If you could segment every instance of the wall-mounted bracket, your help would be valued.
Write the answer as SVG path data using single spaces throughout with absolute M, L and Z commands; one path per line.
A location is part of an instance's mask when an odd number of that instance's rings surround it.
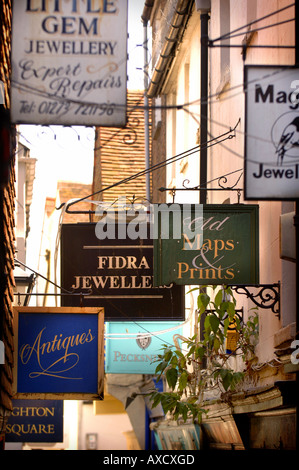
M 247 285 L 229 286 L 238 294 L 242 294 L 247 296 L 257 307 L 265 309 L 271 309 L 274 314 L 280 319 L 280 283 L 273 284 Z M 254 292 L 249 291 L 253 287 Z
M 243 323 L 244 319 L 244 311 L 243 307 L 240 309 L 235 309 L 235 316 L 239 319 L 240 323 Z M 207 309 L 205 312 L 205 314 L 216 314 L 216 310 L 212 309 Z M 224 321 L 228 316 L 227 312 L 219 323 L 223 326 L 224 326 Z M 229 325 L 228 330 L 233 329 Z
M 181 188 L 174 187 L 172 188 L 167 188 L 163 187 L 159 188 L 159 192 L 170 192 L 172 196 L 174 202 L 177 191 L 197 191 L 201 192 L 205 191 L 236 191 L 238 195 L 238 203 L 240 203 L 241 194 L 244 189 L 236 187 L 240 180 L 243 174 L 243 170 L 239 169 L 229 173 L 216 178 L 207 183 L 211 183 L 215 181 L 218 183 L 218 187 L 210 187 L 200 185 L 191 187 L 187 187 L 190 182 L 187 178 L 184 180 Z M 228 179 L 227 177 L 237 172 L 241 172 L 236 181 L 232 184 L 228 184 Z

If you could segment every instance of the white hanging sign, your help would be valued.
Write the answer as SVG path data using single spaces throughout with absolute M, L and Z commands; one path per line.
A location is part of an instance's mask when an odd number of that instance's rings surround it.
M 11 118 L 14 123 L 77 125 L 124 126 L 126 122 L 127 54 L 127 0 L 14 0 L 13 9 L 12 44 L 12 71 Z
M 246 104 L 245 143 L 245 200 L 292 200 L 299 197 L 299 69 L 295 67 L 273 66 L 245 66 L 245 75 Z

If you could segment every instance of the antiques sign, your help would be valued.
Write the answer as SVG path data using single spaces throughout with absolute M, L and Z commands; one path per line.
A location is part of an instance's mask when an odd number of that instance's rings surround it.
M 299 69 L 295 67 L 275 66 L 245 66 L 246 115 L 245 132 L 245 199 L 250 200 L 292 200 L 299 197 Z
M 126 122 L 126 105 L 127 71 L 126 67 L 127 51 L 127 0 L 14 0 L 13 7 L 12 46 L 12 88 L 11 97 L 12 101 L 11 118 L 13 123 L 49 124 L 99 126 L 124 126 Z
M 203 205 L 203 217 L 196 217 L 196 205 L 193 205 L 193 215 L 187 220 L 181 219 L 182 228 L 181 230 L 182 236 L 179 240 L 173 239 L 164 239 L 160 237 L 154 241 L 154 284 L 167 284 L 171 282 L 186 285 L 205 285 L 210 284 L 217 285 L 256 284 L 259 278 L 258 235 L 258 205 L 222 205 Z M 191 241 L 183 230 L 187 225 L 197 232 L 196 227 L 198 227 L 198 233 Z M 163 221 L 164 215 L 162 211 L 158 229 L 161 234 L 163 230 Z M 165 211 L 166 218 L 170 215 Z
M 107 239 L 98 239 L 96 235 L 96 224 L 63 224 L 61 232 L 61 287 L 76 294 L 83 293 L 82 298 L 78 295 L 64 295 L 61 299 L 64 306 L 77 306 L 82 300 L 84 306 L 94 307 L 100 305 L 105 308 L 105 321 L 118 320 L 184 320 L 184 294 L 182 286 L 153 287 L 153 240 L 138 238 L 132 240 L 128 235 L 124 238 Z M 122 232 L 121 223 L 119 231 Z
M 181 323 L 175 322 L 164 322 L 159 321 L 155 322 L 140 322 L 136 323 L 130 322 L 107 322 L 106 327 L 106 336 L 108 340 L 105 345 L 105 373 L 154 374 L 157 364 L 156 360 L 161 353 L 161 349 L 164 344 L 174 345 L 173 336 L 177 334 L 182 335 Z
M 104 312 L 102 308 L 62 308 L 48 307 L 44 308 L 34 307 L 14 307 L 15 347 L 15 365 L 13 391 L 15 398 L 83 399 L 87 398 L 98 399 L 102 398 L 103 392 L 104 368 Z
M 63 400 L 12 400 L 13 409 L 8 419 L 5 438 L 6 442 L 63 442 Z

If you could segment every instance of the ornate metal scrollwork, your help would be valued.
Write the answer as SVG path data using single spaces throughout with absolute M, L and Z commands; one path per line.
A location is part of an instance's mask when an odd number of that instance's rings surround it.
M 236 187 L 240 180 L 243 174 L 243 170 L 237 170 L 221 176 L 207 183 L 212 183 L 213 181 L 217 181 L 218 187 L 209 188 L 205 186 L 204 187 L 199 185 L 193 187 L 189 187 L 190 181 L 189 179 L 185 179 L 182 183 L 182 188 L 173 187 L 175 188 L 165 188 L 163 187 L 158 190 L 162 191 L 160 192 L 167 191 L 171 192 L 174 200 L 175 195 L 176 191 L 232 191 L 236 191 L 238 194 L 238 204 L 240 200 L 241 194 L 243 189 Z M 228 178 L 226 178 L 230 175 L 242 171 L 236 181 L 232 184 L 228 185 Z
M 248 286 L 244 285 L 231 286 L 231 289 L 235 291 L 238 294 L 245 294 L 257 307 L 265 309 L 271 309 L 274 314 L 280 319 L 280 283 L 275 284 L 265 284 Z M 251 288 L 258 289 L 258 292 L 252 292 L 248 289 Z
M 244 314 L 243 307 L 240 309 L 235 309 L 235 316 L 239 318 L 240 323 L 242 323 L 244 318 Z M 210 314 L 216 314 L 216 310 L 210 309 L 205 311 L 207 312 L 205 313 Z M 224 325 L 223 321 L 227 318 L 228 314 L 225 314 L 221 322 L 220 322 L 222 326 Z M 230 330 L 230 327 L 229 328 Z
M 228 190 L 242 191 L 240 189 L 236 188 L 236 187 L 240 180 L 243 174 L 243 172 L 242 172 L 237 179 L 235 183 L 229 186 L 224 186 L 224 184 L 227 184 L 228 180 L 227 175 L 222 175 L 224 176 L 219 177 L 218 182 L 218 186 L 223 189 Z
M 137 142 L 138 136 L 138 135 L 137 131 L 140 124 L 140 120 L 136 117 L 130 115 L 127 125 L 125 129 L 125 133 L 122 140 L 124 145 L 133 145 Z
M 49 125 L 38 126 L 36 137 L 46 143 L 56 142 L 58 146 L 62 149 L 68 149 L 71 142 L 72 143 L 79 142 L 84 148 L 94 149 L 94 145 L 95 139 L 97 133 L 92 126 L 81 126 L 80 133 L 78 131 L 75 126 L 68 125 L 60 126 L 53 127 Z M 65 131 L 69 131 L 68 135 Z

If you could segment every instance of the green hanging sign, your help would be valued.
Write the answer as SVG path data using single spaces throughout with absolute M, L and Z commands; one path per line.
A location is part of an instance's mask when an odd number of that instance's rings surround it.
M 154 285 L 168 285 L 172 283 L 187 285 L 240 285 L 259 284 L 259 252 L 258 225 L 259 209 L 258 205 L 205 205 L 201 206 L 192 204 L 188 218 L 184 217 L 184 205 L 174 204 L 176 205 L 165 205 L 164 210 L 159 210 L 155 222 L 158 237 L 154 241 Z M 180 237 L 172 236 L 177 230 L 178 219 L 181 225 Z M 169 237 L 163 237 L 164 228 L 167 224 L 169 228 Z M 174 206 L 181 215 L 180 220 L 175 210 Z M 203 209 L 201 214 L 199 208 Z

